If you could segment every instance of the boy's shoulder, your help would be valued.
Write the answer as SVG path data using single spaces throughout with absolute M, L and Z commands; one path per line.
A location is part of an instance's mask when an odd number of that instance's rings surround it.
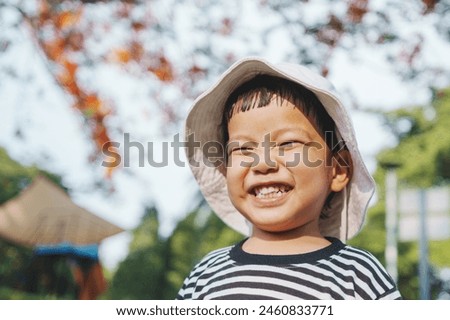
M 378 264 L 382 265 L 381 264 L 377 258 L 370 252 L 364 249 L 357 247 L 351 245 L 345 244 L 342 249 L 341 251 L 340 249 L 339 255 L 343 256 L 346 258 L 350 260 L 355 260 L 364 263 L 364 261 L 371 262 Z
M 235 245 L 231 245 L 229 246 L 224 247 L 216 249 L 215 249 L 211 251 L 204 256 L 202 260 L 210 260 L 216 257 L 219 257 L 228 254 L 232 249 Z
M 207 267 L 212 265 L 220 261 L 223 261 L 223 259 L 229 257 L 230 252 L 234 246 L 235 245 L 230 245 L 230 246 L 219 248 L 209 252 L 200 260 L 195 267 L 195 269 L 197 269 Z

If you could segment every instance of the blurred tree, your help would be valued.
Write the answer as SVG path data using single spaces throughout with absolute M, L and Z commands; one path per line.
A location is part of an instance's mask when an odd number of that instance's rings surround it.
M 6 288 L 13 289 L 27 290 L 26 286 L 30 279 L 26 279 L 29 266 L 32 260 L 32 250 L 12 243 L 5 239 L 0 239 L 0 255 L 1 259 L 0 268 L 0 286 L 4 291 Z M 44 175 L 62 187 L 60 177 L 48 173 L 40 170 L 36 167 L 26 167 L 11 159 L 5 150 L 0 147 L 0 205 L 17 195 L 32 182 L 33 178 L 39 175 Z M 59 279 L 62 279 L 62 273 L 67 276 L 67 272 L 62 272 Z
M 15 196 L 26 186 L 31 182 L 32 178 L 36 173 L 36 168 L 28 168 L 21 165 L 15 161 L 10 158 L 6 151 L 2 148 L 0 148 L 0 181 L 1 185 L 0 192 L 0 204 L 1 204 Z
M 163 239 L 158 235 L 158 215 L 156 209 L 149 209 L 144 216 L 141 223 L 134 231 L 129 253 L 125 260 L 120 263 L 118 268 L 114 275 L 109 291 L 106 296 L 111 299 L 174 299 L 184 280 L 196 263 L 207 253 L 215 249 L 233 244 L 243 237 L 226 226 L 207 208 L 202 206 L 187 215 L 185 219 L 179 222 L 170 237 Z
M 158 231 L 159 223 L 157 210 L 154 208 L 148 208 L 145 213 L 139 226 L 133 232 L 133 238 L 128 255 L 119 265 L 117 270 L 114 275 L 107 296 L 110 299 L 162 299 L 167 287 L 165 275 L 167 271 L 167 264 L 166 260 L 169 256 L 166 249 L 166 241 L 160 237 Z
M 450 177 L 448 170 L 450 163 L 450 136 L 447 131 L 450 123 L 450 88 L 435 91 L 431 105 L 405 108 L 381 114 L 387 126 L 397 139 L 398 143 L 395 147 L 384 150 L 377 157 L 379 165 L 374 175 L 378 186 L 378 192 L 379 202 L 370 209 L 366 223 L 367 227 L 350 243 L 367 249 L 376 255 L 380 260 L 384 262 L 385 237 L 385 170 L 381 164 L 394 162 L 400 165 L 397 171 L 400 187 L 427 187 L 439 185 L 449 185 Z M 419 294 L 418 271 L 418 245 L 414 242 L 400 242 L 399 247 L 398 269 L 399 275 L 399 288 L 406 299 L 417 299 Z M 430 262 L 435 268 L 450 267 L 450 239 L 443 241 L 431 241 L 429 246 Z M 435 297 L 439 281 L 435 278 L 433 292 Z
M 187 215 L 185 219 L 181 220 L 178 224 L 168 240 L 168 246 L 171 257 L 166 275 L 168 283 L 170 284 L 170 290 L 168 293 L 166 298 L 171 299 L 175 298 L 177 293 L 183 282 L 186 276 L 190 271 L 193 264 L 200 259 L 201 234 L 198 222 L 199 211 L 193 211 Z
M 201 258 L 213 250 L 234 244 L 244 237 L 228 227 L 205 205 L 201 205 L 187 216 L 184 220 L 180 221 L 170 238 L 168 239 L 169 245 L 169 249 L 171 257 L 167 276 L 171 289 L 166 298 L 174 298 L 181 287 L 184 280 L 189 274 L 195 264 L 199 262 Z
M 382 162 L 398 161 L 401 165 L 397 171 L 399 179 L 408 185 L 419 187 L 427 187 L 450 183 L 450 136 L 448 133 L 448 127 L 450 123 L 450 89 L 434 90 L 434 97 L 432 102 L 429 106 L 401 109 L 387 113 L 386 116 L 386 122 L 388 126 L 395 134 L 399 140 L 398 146 L 394 149 L 386 150 L 378 155 L 378 160 Z
M 249 1 L 202 1 L 190 2 L 181 0 L 133 1 L 106 1 L 0 0 L 0 24 L 3 32 L 0 36 L 0 54 L 8 54 L 18 43 L 17 29 L 31 38 L 55 83 L 65 91 L 71 99 L 71 104 L 83 117 L 95 150 L 92 161 L 103 157 L 102 149 L 120 154 L 110 142 L 129 129 L 127 118 L 117 105 L 123 98 L 112 92 L 106 80 L 111 77 L 139 80 L 146 84 L 143 96 L 149 103 L 136 111 L 149 123 L 158 123 L 155 134 L 172 132 L 184 115 L 187 104 L 214 78 L 238 57 L 273 52 L 284 59 L 312 65 L 325 76 L 329 74 L 333 58 L 342 50 L 356 61 L 371 63 L 359 49 L 366 46 L 375 50 L 394 71 L 406 81 L 415 81 L 426 87 L 447 81 L 448 67 L 434 64 L 434 60 L 427 59 L 427 46 L 435 41 L 446 43 L 450 38 L 450 2 L 446 0 L 437 1 L 383 2 L 364 0 L 334 1 L 257 0 Z M 0 75 L 5 79 L 19 78 L 17 71 L 7 64 L 0 68 Z M 424 27 L 408 31 L 403 26 L 420 24 Z M 27 82 L 38 81 L 30 76 L 20 80 Z M 132 101 L 139 92 L 135 92 L 125 100 Z M 107 176 L 111 176 L 113 168 L 107 168 Z

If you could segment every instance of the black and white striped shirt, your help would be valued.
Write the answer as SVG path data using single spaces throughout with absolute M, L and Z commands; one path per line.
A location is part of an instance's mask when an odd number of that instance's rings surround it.
M 340 240 L 333 238 L 328 238 L 332 243 L 327 247 L 310 253 L 294 255 L 261 255 L 245 253 L 242 249 L 243 241 L 234 246 L 213 251 L 204 257 L 202 261 L 195 266 L 178 293 L 177 299 L 257 299 L 261 300 L 272 299 L 326 299 L 402 299 L 394 282 L 377 259 L 371 253 L 343 244 Z

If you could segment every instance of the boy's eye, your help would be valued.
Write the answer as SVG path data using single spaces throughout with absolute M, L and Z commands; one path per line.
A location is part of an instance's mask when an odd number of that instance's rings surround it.
M 250 147 L 246 147 L 242 146 L 244 147 L 236 147 L 229 150 L 229 154 L 236 154 L 247 155 L 253 152 L 254 149 Z
M 257 148 L 257 143 L 249 142 L 232 142 L 227 145 L 227 154 L 230 155 L 236 154 L 237 155 L 249 155 L 249 154 L 254 152 L 255 148 Z
M 298 141 L 286 141 L 281 143 L 277 146 L 280 148 L 286 149 L 289 148 L 294 148 L 299 146 L 304 143 Z

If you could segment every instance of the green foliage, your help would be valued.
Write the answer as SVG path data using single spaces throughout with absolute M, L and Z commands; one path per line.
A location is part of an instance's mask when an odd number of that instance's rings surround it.
M 202 246 L 200 251 L 201 257 L 213 250 L 224 247 L 229 246 L 243 239 L 242 235 L 236 232 L 227 226 L 213 213 L 209 211 L 209 217 L 206 224 L 203 228 Z
M 25 167 L 18 162 L 10 158 L 6 151 L 2 148 L 0 148 L 0 204 L 1 204 L 17 195 L 38 175 L 43 175 L 59 185 L 64 189 L 66 189 L 61 182 L 61 178 L 53 174 L 43 171 L 36 167 Z
M 450 88 L 435 92 L 435 97 L 431 105 L 427 107 L 417 107 L 409 109 L 401 109 L 386 114 L 386 123 L 397 136 L 399 139 L 399 143 L 397 147 L 391 149 L 385 150 L 379 154 L 378 160 L 381 164 L 388 163 L 396 163 L 400 165 L 397 172 L 400 181 L 406 184 L 418 187 L 429 187 L 433 185 L 438 185 L 450 182 L 450 135 L 448 132 L 448 127 L 450 123 Z
M 404 299 L 419 299 L 419 282 L 418 275 L 419 271 L 418 262 L 418 248 L 416 244 L 410 242 L 404 243 L 399 242 L 398 245 L 398 259 L 397 263 L 398 273 L 398 287 Z
M 450 266 L 450 239 L 446 239 L 448 240 L 433 241 L 429 243 L 429 250 L 430 258 L 434 265 L 439 268 L 448 267 Z
M 18 194 L 22 189 L 30 183 L 32 179 L 36 174 L 37 169 L 35 168 L 25 167 L 10 158 L 4 149 L 0 148 L 0 204 L 12 198 Z
M 151 248 L 141 249 L 131 252 L 127 257 L 120 265 L 113 279 L 108 296 L 111 299 L 160 299 L 165 289 L 165 285 L 163 275 L 165 270 L 163 261 L 164 257 L 164 253 L 161 246 Z
M 169 240 L 170 244 L 170 252 L 174 258 L 170 261 L 168 277 L 172 290 L 169 297 L 175 297 L 184 280 L 197 262 L 204 256 L 213 250 L 231 245 L 241 240 L 242 236 L 228 227 L 214 214 L 207 208 L 201 207 L 192 212 L 182 221 L 178 225 Z
M 173 258 L 169 261 L 169 269 L 167 273 L 167 279 L 170 284 L 171 290 L 169 296 L 175 297 L 185 278 L 193 266 L 193 261 L 197 261 L 200 257 L 201 235 L 197 221 L 198 212 L 194 211 L 187 215 L 187 217 L 179 223 L 169 239 L 169 250 Z
M 21 285 L 22 277 L 24 273 L 27 268 L 32 256 L 32 252 L 30 249 L 15 245 L 5 240 L 0 239 L 0 255 L 1 259 L 0 268 L 0 283 L 3 287 L 7 287 L 12 288 L 17 287 Z
M 28 265 L 25 270 L 21 271 L 20 274 L 23 280 L 19 288 L 25 292 L 42 296 L 47 297 L 51 299 L 55 298 L 64 299 L 76 299 L 77 288 L 71 271 L 71 267 L 66 256 L 58 255 L 45 255 L 43 256 L 33 256 L 28 261 Z
M 6 298 L 25 297 L 28 295 L 18 290 L 14 290 L 18 288 L 25 289 L 24 285 L 26 274 L 29 269 L 33 254 L 31 249 L 14 244 L 5 239 L 0 239 L 0 283 L 2 287 L 0 291 L 0 296 Z M 36 167 L 26 167 L 10 158 L 6 151 L 0 147 L 0 205 L 18 195 L 23 189 L 29 185 L 36 176 L 40 175 L 44 175 L 61 186 L 61 179 L 57 176 L 40 170 Z
M 49 300 L 51 300 L 62 299 L 54 295 L 30 293 L 19 290 L 13 289 L 9 287 L 0 286 L 0 300 L 45 300 L 43 299 Z
M 18 194 L 25 187 L 31 182 L 33 178 L 38 172 L 37 168 L 25 167 L 10 158 L 4 149 L 0 148 L 0 205 Z M 18 246 L 0 238 L 0 255 L 1 259 L 0 268 L 0 282 L 3 287 L 13 288 L 20 285 L 20 272 L 23 272 L 26 268 L 32 255 L 31 250 Z M 6 292 L 6 289 L 1 292 Z
M 121 262 L 112 280 L 110 288 L 106 296 L 110 299 L 161 299 L 164 295 L 166 284 L 165 278 L 167 253 L 165 240 L 161 239 L 158 234 L 159 223 L 156 208 L 151 208 L 146 210 L 141 223 L 133 232 L 133 239 L 130 245 L 130 250 L 128 255 L 125 260 Z
M 371 252 L 375 256 L 384 264 L 384 253 L 386 242 L 386 234 L 384 226 L 384 218 L 385 214 L 383 204 L 378 202 L 376 205 L 372 207 L 369 211 L 366 219 L 365 224 L 361 232 L 354 238 L 349 241 L 349 244 L 356 247 L 363 248 Z
M 155 208 L 147 211 L 140 224 L 133 232 L 133 239 L 130 245 L 130 251 L 125 260 L 121 262 L 113 277 L 111 285 L 105 298 L 112 299 L 151 299 L 155 300 L 168 299 L 174 299 L 184 280 L 196 263 L 207 253 L 217 248 L 230 245 L 242 239 L 240 235 L 230 229 L 207 208 L 199 208 L 190 213 L 178 224 L 170 237 L 165 240 L 158 235 L 158 216 Z
M 130 252 L 136 251 L 157 246 L 160 240 L 158 236 L 159 221 L 158 220 L 158 214 L 155 208 L 151 208 L 146 210 L 141 223 L 133 232 L 133 239 L 130 245 Z
M 364 228 L 356 237 L 349 241 L 350 245 L 367 250 L 373 254 L 383 264 L 385 264 L 385 249 L 386 243 L 385 214 L 384 201 L 380 201 L 369 210 Z M 405 299 L 417 299 L 419 290 L 417 277 L 418 271 L 418 258 L 417 247 L 410 243 L 400 243 L 398 247 L 398 270 L 399 276 L 398 283 L 399 289 Z
M 384 184 L 387 165 L 394 165 L 399 166 L 396 170 L 400 187 L 426 187 L 450 183 L 450 136 L 447 129 L 450 124 L 450 88 L 439 91 L 435 91 L 435 96 L 430 106 L 399 109 L 383 115 L 387 125 L 399 140 L 397 146 L 382 151 L 378 156 L 378 167 L 374 175 L 378 188 L 379 202 L 369 210 L 365 228 L 358 236 L 351 240 L 350 244 L 366 249 L 374 254 L 380 261 L 384 262 L 385 234 L 385 188 Z M 398 286 L 404 298 L 409 299 L 419 299 L 418 267 L 419 251 L 417 242 L 400 242 L 398 246 Z M 431 265 L 435 267 L 450 267 L 450 240 L 444 241 L 429 241 L 429 260 Z M 432 297 L 436 297 L 437 293 L 435 289 L 439 284 L 436 278 L 433 282 Z

